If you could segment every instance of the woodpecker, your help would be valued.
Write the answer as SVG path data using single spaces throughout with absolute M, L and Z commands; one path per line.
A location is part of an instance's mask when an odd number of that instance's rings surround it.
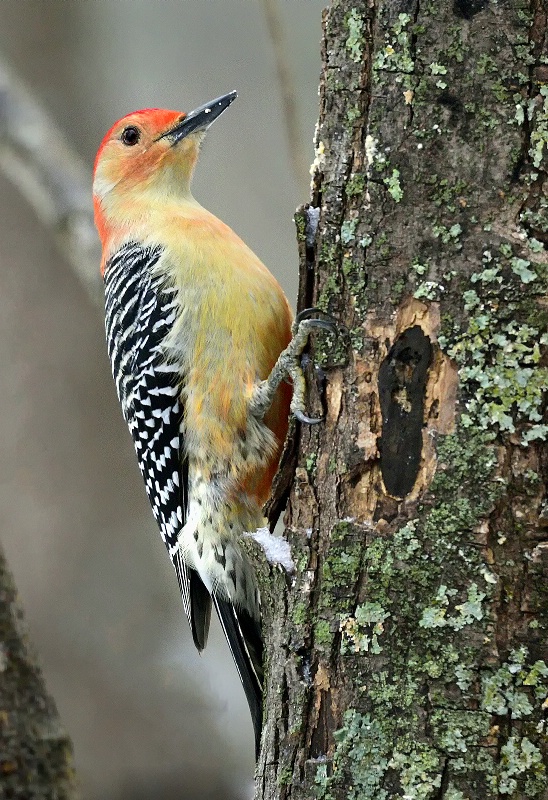
M 152 511 L 175 569 L 194 643 L 200 652 L 206 645 L 213 602 L 232 653 L 249 703 L 258 753 L 262 721 L 263 652 L 259 595 L 253 571 L 240 545 L 242 535 L 265 525 L 261 509 L 268 496 L 288 426 L 290 407 L 303 422 L 315 422 L 304 414 L 304 381 L 298 360 L 312 327 L 329 325 L 307 317 L 296 323 L 280 285 L 257 257 L 231 229 L 201 206 L 191 195 L 191 179 L 207 127 L 237 98 L 233 91 L 188 113 L 157 109 L 139 110 L 120 119 L 105 135 L 95 161 L 93 187 L 95 218 L 103 249 L 101 268 L 104 281 L 107 347 L 119 401 L 133 441 Z

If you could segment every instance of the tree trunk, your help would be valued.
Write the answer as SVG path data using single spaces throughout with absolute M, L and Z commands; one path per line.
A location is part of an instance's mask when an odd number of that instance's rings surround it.
M 69 738 L 63 729 L 54 703 L 46 690 L 40 668 L 29 645 L 23 623 L 14 583 L 0 547 L 0 797 L 13 800 L 73 800 L 76 796 L 72 762 L 72 748 Z
M 311 414 L 324 411 L 325 423 L 296 432 L 297 467 L 286 514 L 286 534 L 297 569 L 290 579 L 273 569 L 264 585 L 268 662 L 265 732 L 258 772 L 257 798 L 339 800 L 463 800 L 548 798 L 546 715 L 548 704 L 548 528 L 545 396 L 547 381 L 548 119 L 547 3 L 542 0 L 459 0 L 422 3 L 391 0 L 335 0 L 324 16 L 323 64 L 311 207 L 296 214 L 302 261 L 300 307 L 319 306 L 346 325 L 337 338 L 315 337 L 312 359 L 325 370 L 326 384 L 311 392 Z

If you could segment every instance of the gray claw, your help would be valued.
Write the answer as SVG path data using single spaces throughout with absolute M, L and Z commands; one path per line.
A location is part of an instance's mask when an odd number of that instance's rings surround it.
M 313 318 L 307 320 L 308 326 L 323 329 L 335 333 L 338 327 L 337 323 L 327 320 Z
M 295 321 L 297 324 L 305 320 L 307 320 L 316 315 L 320 315 L 324 318 L 326 322 L 331 322 L 335 327 L 339 324 L 336 318 L 324 311 L 317 307 L 312 307 L 301 310 L 296 316 Z
M 309 318 L 317 314 L 324 313 L 317 307 L 311 307 L 302 310 L 296 314 L 295 320 L 297 324 L 304 320 Z
M 323 418 L 312 418 L 306 415 L 299 410 L 293 412 L 296 419 L 298 419 L 302 423 L 312 425 L 318 424 L 323 422 Z

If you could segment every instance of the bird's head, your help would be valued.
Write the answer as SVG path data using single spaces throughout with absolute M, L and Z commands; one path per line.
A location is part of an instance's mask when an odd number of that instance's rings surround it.
M 147 109 L 131 113 L 116 122 L 103 139 L 97 154 L 94 167 L 93 194 L 96 223 L 102 238 L 111 217 L 123 216 L 139 198 L 147 198 L 153 203 L 155 198 L 184 197 L 190 195 L 190 183 L 199 152 L 200 145 L 209 126 L 234 100 L 237 95 L 234 90 L 188 113 L 159 109 Z

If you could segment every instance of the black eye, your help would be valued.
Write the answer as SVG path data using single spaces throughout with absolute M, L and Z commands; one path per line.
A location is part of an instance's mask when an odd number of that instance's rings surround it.
M 129 126 L 124 129 L 121 136 L 121 139 L 124 144 L 128 146 L 133 146 L 137 144 L 140 138 L 140 131 L 137 127 Z

